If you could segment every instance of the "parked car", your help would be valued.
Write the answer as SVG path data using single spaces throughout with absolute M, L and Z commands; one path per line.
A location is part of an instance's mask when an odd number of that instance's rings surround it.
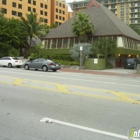
M 16 67 L 20 68 L 23 64 L 22 60 L 19 60 L 19 59 L 15 57 L 11 57 L 7 56 L 9 57 L 4 57 L 0 58 L 0 66 L 5 66 L 10 68 L 15 67 Z
M 30 61 L 25 62 L 24 65 L 25 70 L 34 69 L 36 70 L 41 69 L 44 71 L 53 70 L 51 71 L 55 72 L 60 69 L 61 69 L 61 67 L 60 63 L 56 63 L 51 60 L 42 58 L 38 58 Z
M 125 58 L 124 65 L 124 69 L 130 69 L 128 68 L 133 69 L 136 67 L 136 58 L 127 58 L 126 60 Z

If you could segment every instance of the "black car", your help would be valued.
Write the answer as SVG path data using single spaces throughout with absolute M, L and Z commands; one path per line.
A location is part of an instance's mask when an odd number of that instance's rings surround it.
M 126 60 L 125 58 L 124 65 L 124 69 L 132 69 L 136 68 L 137 63 L 136 62 L 136 58 L 127 58 Z

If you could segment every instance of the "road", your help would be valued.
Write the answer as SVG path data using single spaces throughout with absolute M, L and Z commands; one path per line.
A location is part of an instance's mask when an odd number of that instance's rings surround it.
M 129 134 L 128 133 L 133 127 L 135 131 L 140 130 L 140 78 L 127 77 L 123 76 L 108 76 L 89 74 L 72 73 L 57 71 L 59 72 L 47 72 L 30 70 L 28 71 L 21 69 L 12 68 L 12 69 L 0 67 L 0 136 L 0 140 L 115 140 L 128 139 Z M 135 137 L 134 140 L 139 139 L 139 137 Z

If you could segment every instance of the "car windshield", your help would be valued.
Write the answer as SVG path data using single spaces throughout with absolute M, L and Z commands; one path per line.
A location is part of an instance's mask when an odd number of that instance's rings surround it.
M 127 59 L 126 62 L 134 63 L 134 59 Z

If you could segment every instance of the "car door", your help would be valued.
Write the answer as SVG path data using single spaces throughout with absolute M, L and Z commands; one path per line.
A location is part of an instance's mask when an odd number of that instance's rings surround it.
M 45 59 L 41 58 L 40 58 L 38 62 L 38 68 L 41 69 L 42 69 L 42 66 Z
M 34 61 L 33 59 L 29 65 L 30 68 L 37 68 L 38 62 L 39 59 L 34 59 Z
M 0 66 L 3 66 L 3 58 L 4 57 L 0 58 Z

